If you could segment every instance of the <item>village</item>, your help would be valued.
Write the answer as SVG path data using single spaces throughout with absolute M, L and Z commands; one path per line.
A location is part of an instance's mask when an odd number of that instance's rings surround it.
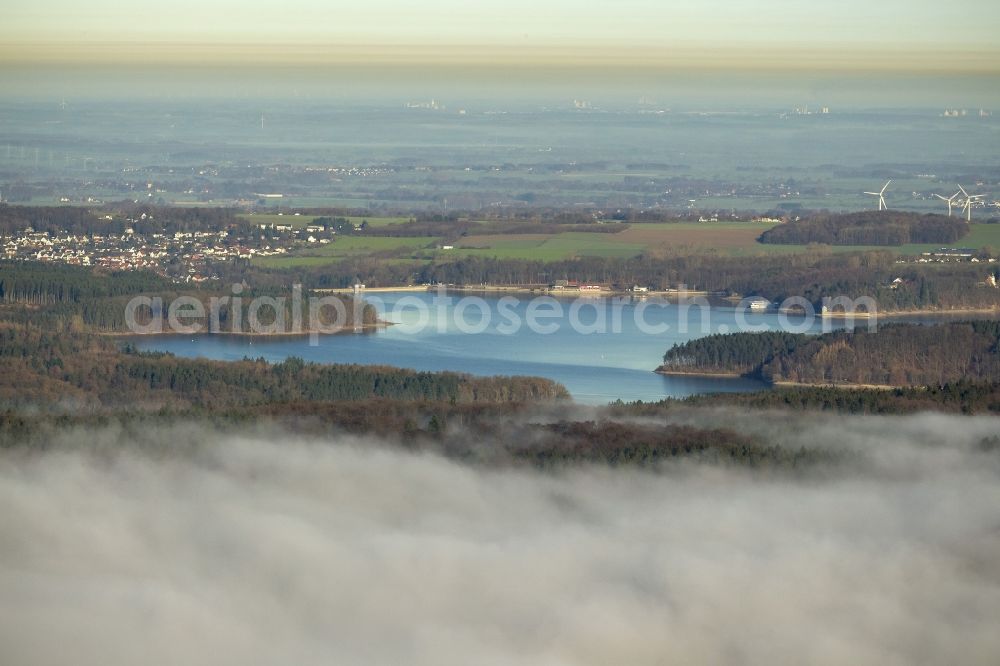
M 329 244 L 334 232 L 319 224 L 295 230 L 289 225 L 255 225 L 248 232 L 245 227 L 233 227 L 216 231 L 178 231 L 171 233 L 159 231 L 140 232 L 130 226 L 121 234 L 75 234 L 67 232 L 52 233 L 27 227 L 20 233 L 0 237 L 0 258 L 8 259 L 59 263 L 100 268 L 117 271 L 149 270 L 179 282 L 201 282 L 219 278 L 212 266 L 234 260 L 243 260 L 284 254 L 299 247 Z

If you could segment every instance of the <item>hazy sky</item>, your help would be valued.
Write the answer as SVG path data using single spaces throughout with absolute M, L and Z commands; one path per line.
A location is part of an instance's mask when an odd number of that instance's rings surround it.
M 642 60 L 653 63 L 679 58 L 765 59 L 779 53 L 791 61 L 810 52 L 819 63 L 858 60 L 871 65 L 897 66 L 945 60 L 964 68 L 996 68 L 996 35 L 1000 20 L 1000 5 L 992 0 L 960 0 L 916 3 L 911 0 L 843 0 L 821 3 L 786 0 L 767 0 L 751 3 L 739 0 L 625 0 L 594 2 L 571 0 L 440 0 L 371 0 L 343 2 L 324 0 L 287 0 L 281 3 L 246 0 L 176 0 L 166 3 L 117 0 L 14 0 L 6 3 L 0 28 L 0 60 L 118 59 L 127 52 L 138 58 L 271 58 L 350 58 L 352 45 L 366 48 L 353 56 L 407 59 L 416 53 L 426 58 L 528 60 L 558 59 L 560 53 L 595 61 Z M 146 43 L 142 49 L 123 50 L 122 43 Z

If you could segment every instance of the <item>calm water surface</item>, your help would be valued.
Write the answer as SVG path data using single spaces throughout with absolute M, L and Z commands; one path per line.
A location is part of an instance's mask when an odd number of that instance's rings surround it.
M 322 363 L 382 364 L 426 371 L 456 371 L 479 375 L 528 375 L 546 377 L 564 384 L 579 403 L 602 404 L 618 399 L 651 401 L 714 392 L 743 392 L 763 389 L 766 385 L 756 380 L 700 377 L 666 377 L 653 372 L 671 345 L 715 333 L 738 331 L 743 323 L 776 331 L 782 323 L 777 313 L 740 313 L 733 306 L 687 307 L 657 299 L 612 301 L 608 298 L 547 300 L 544 305 L 535 305 L 535 331 L 527 325 L 531 300 L 529 296 L 505 297 L 452 294 L 447 297 L 429 293 L 386 293 L 367 296 L 382 318 L 397 324 L 374 332 L 323 336 L 315 346 L 306 338 L 253 338 L 218 335 L 142 337 L 134 341 L 140 349 L 166 351 L 184 357 L 236 360 L 248 357 L 279 361 L 291 356 Z M 790 319 L 797 331 L 819 332 L 821 323 Z

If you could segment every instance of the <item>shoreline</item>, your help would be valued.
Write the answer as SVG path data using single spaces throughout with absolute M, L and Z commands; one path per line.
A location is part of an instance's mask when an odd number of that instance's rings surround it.
M 747 378 L 746 375 L 733 372 L 719 372 L 697 371 L 663 370 L 662 366 L 655 369 L 654 373 L 666 376 L 682 376 L 695 377 L 714 378 L 737 379 L 742 379 Z
M 866 320 L 871 319 L 878 319 L 881 315 L 877 312 L 873 314 L 872 313 L 861 311 L 863 312 L 826 312 L 818 313 L 818 317 L 825 319 L 841 319 L 845 320 L 850 319 L 862 319 Z
M 587 291 L 580 291 L 574 288 L 558 289 L 536 286 L 464 285 L 404 285 L 406 286 L 368 287 L 356 291 L 352 288 L 311 289 L 314 293 L 357 295 L 362 297 L 367 293 L 423 292 L 436 293 L 440 288 L 447 292 L 499 293 L 536 294 L 556 296 L 629 296 L 637 298 L 651 297 L 712 296 L 711 292 L 700 290 L 652 290 L 644 292 L 610 289 Z
M 594 297 L 625 296 L 635 298 L 658 297 L 700 296 L 711 296 L 710 292 L 695 290 L 663 290 L 640 292 L 608 289 L 581 291 L 574 289 L 554 289 L 547 287 L 487 286 L 448 286 L 443 288 L 446 292 L 451 291 L 474 293 L 511 293 L 545 295 L 556 297 Z M 425 289 L 430 292 L 435 292 L 437 288 L 432 286 Z
M 354 287 L 344 288 L 318 288 L 310 289 L 309 291 L 320 294 L 333 294 L 356 295 L 362 296 L 366 293 L 414 292 L 428 291 L 430 288 L 418 285 L 408 285 L 404 286 L 384 287 L 368 287 L 355 291 Z
M 801 382 L 785 380 L 774 381 L 770 384 L 774 387 L 802 387 L 825 388 L 860 390 L 870 390 L 889 391 L 901 389 L 919 388 L 912 386 L 902 386 L 871 384 L 843 383 L 835 383 L 829 382 L 819 383 Z
M 916 388 L 911 386 L 901 386 L 874 384 L 843 383 L 825 382 L 816 383 L 785 380 L 770 381 L 737 373 L 663 370 L 658 368 L 653 372 L 666 376 L 681 376 L 729 379 L 754 379 L 764 383 L 768 386 L 764 390 L 770 390 L 776 388 L 792 388 L 796 387 L 844 389 L 853 390 L 867 390 L 890 391 L 900 389 Z
M 304 337 L 314 335 L 338 335 L 363 331 L 384 329 L 397 323 L 381 321 L 374 324 L 366 324 L 358 326 L 341 326 L 334 330 L 313 330 L 270 332 L 265 333 L 259 332 L 230 331 L 222 330 L 217 331 L 201 330 L 194 332 L 186 332 L 171 330 L 165 330 L 153 332 L 137 332 L 93 331 L 94 334 L 106 337 L 117 338 L 142 337 L 193 336 L 222 336 L 260 338 L 287 338 Z
M 903 318 L 929 316 L 952 316 L 975 315 L 991 315 L 1000 317 L 1000 308 L 958 308 L 960 309 L 944 310 L 940 309 L 928 310 L 909 310 L 882 312 L 877 313 L 877 317 L 886 317 L 893 318 L 898 317 Z
M 481 285 L 406 285 L 404 286 L 376 287 L 366 288 L 356 292 L 351 288 L 337 289 L 313 289 L 317 293 L 357 295 L 363 298 L 366 293 L 388 293 L 397 292 L 416 293 L 423 292 L 436 293 L 440 288 L 447 292 L 545 295 L 555 297 L 628 297 L 639 299 L 650 297 L 661 298 L 694 297 L 712 297 L 728 303 L 737 303 L 748 297 L 737 295 L 722 295 L 702 290 L 652 290 L 644 292 L 610 289 L 595 291 L 579 291 L 575 289 L 555 289 L 548 287 Z M 827 319 L 870 319 L 975 315 L 1000 317 L 1000 307 L 984 308 L 935 309 L 864 312 L 816 312 L 815 316 Z M 759 313 L 782 313 L 791 315 L 806 314 L 802 312 L 769 308 Z

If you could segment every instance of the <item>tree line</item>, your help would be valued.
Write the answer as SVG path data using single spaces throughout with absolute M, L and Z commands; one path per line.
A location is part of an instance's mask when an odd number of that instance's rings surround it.
M 213 310 L 213 298 L 219 304 L 215 308 L 220 331 L 250 333 L 253 314 L 264 327 L 280 322 L 284 323 L 283 331 L 290 331 L 297 315 L 301 317 L 305 331 L 309 322 L 309 311 L 305 292 L 297 314 L 290 283 L 243 289 L 238 299 L 217 284 L 180 288 L 168 280 L 148 271 L 101 272 L 90 268 L 60 264 L 0 260 L 0 303 L 45 306 L 43 310 L 15 310 L 6 315 L 12 321 L 41 320 L 69 323 L 107 333 L 128 333 L 127 309 L 129 302 L 137 295 L 148 297 L 152 303 L 132 311 L 139 325 L 147 324 L 154 315 L 165 319 L 170 304 L 183 297 L 197 299 L 206 315 L 202 326 L 207 329 Z M 331 303 L 317 312 L 321 326 L 371 326 L 377 323 L 375 308 L 363 303 L 356 304 L 351 296 L 327 297 Z M 269 297 L 267 303 L 259 307 L 252 305 L 256 297 Z M 339 301 L 342 307 L 336 308 L 333 301 Z
M 764 232 L 759 239 L 761 243 L 803 245 L 818 243 L 830 245 L 863 245 L 898 246 L 910 243 L 925 244 L 953 244 L 968 233 L 968 226 L 961 218 L 932 214 L 924 215 L 898 211 L 868 211 L 848 214 L 817 214 L 802 220 L 778 225 Z
M 0 301 L 7 303 L 22 303 L 36 305 L 78 303 L 93 299 L 146 293 L 169 288 L 170 282 L 148 271 L 102 273 L 89 268 L 64 264 L 0 260 Z
M 524 377 L 477 377 L 456 373 L 433 373 L 379 366 L 315 364 L 294 357 L 273 365 L 260 359 L 229 362 L 179 358 L 163 353 L 140 353 L 127 345 L 121 351 L 112 340 L 67 329 L 51 330 L 29 325 L 17 325 L 0 323 L 0 405 L 17 406 L 141 407 L 157 409 L 167 406 L 224 409 L 233 407 L 299 401 L 313 402 L 383 398 L 464 403 L 557 400 L 569 397 L 564 387 L 547 379 Z
M 815 386 L 776 387 L 769 390 L 742 394 L 732 393 L 695 396 L 683 400 L 683 404 L 695 406 L 735 406 L 745 409 L 762 410 L 783 409 L 795 411 L 826 411 L 847 414 L 910 414 L 930 411 L 965 414 L 1000 413 L 1000 382 L 961 381 L 925 387 L 902 387 L 889 390 Z
M 860 329 L 856 331 L 840 330 L 816 336 L 781 332 L 739 333 L 710 336 L 671 347 L 664 356 L 662 371 L 729 372 L 757 377 L 774 382 L 799 382 L 809 384 L 849 384 L 903 386 L 937 386 L 966 380 L 1000 382 L 1000 321 L 974 321 L 933 325 L 892 324 L 881 326 L 877 332 Z
M 289 402 L 227 408 L 200 407 L 181 411 L 174 409 L 55 412 L 39 416 L 37 411 L 0 408 L 0 447 L 45 447 L 55 432 L 68 429 L 105 428 L 121 434 L 123 446 L 142 447 L 144 433 L 180 422 L 231 433 L 236 428 L 252 428 L 258 433 L 272 429 L 275 433 L 317 437 L 343 432 L 380 437 L 383 444 L 401 446 L 410 451 L 434 452 L 468 464 L 509 467 L 526 466 L 547 470 L 586 465 L 664 469 L 673 463 L 694 463 L 804 473 L 840 462 L 842 456 L 834 452 L 777 446 L 727 428 L 707 428 L 676 424 L 641 424 L 609 416 L 598 420 L 579 420 L 580 414 L 569 407 L 558 420 L 538 424 L 534 407 L 527 403 L 462 403 L 442 401 L 388 399 L 376 397 L 367 401 Z
M 0 204 L 0 235 L 14 235 L 22 233 L 28 228 L 53 235 L 121 235 L 130 227 L 142 233 L 166 233 L 203 231 L 208 232 L 220 231 L 235 226 L 240 226 L 249 231 L 250 223 L 238 217 L 235 210 L 226 208 L 153 206 L 145 204 L 135 204 L 129 201 L 97 208 L 74 206 L 21 206 Z
M 383 287 L 413 284 L 497 285 L 501 286 L 546 285 L 561 279 L 627 288 L 637 284 L 659 291 L 683 285 L 691 289 L 728 294 L 732 293 L 780 301 L 792 296 L 805 298 L 819 311 L 825 297 L 872 297 L 881 311 L 972 309 L 1000 308 L 1000 290 L 985 287 L 987 276 L 996 273 L 996 266 L 973 263 L 919 264 L 898 264 L 892 252 L 875 250 L 845 254 L 834 254 L 820 251 L 778 256 L 733 257 L 706 255 L 657 256 L 649 253 L 629 258 L 587 256 L 555 261 L 546 261 L 469 256 L 431 264 L 419 261 L 407 261 L 405 257 L 350 257 L 331 264 L 280 269 L 220 267 L 227 280 L 246 279 L 260 285 L 299 282 L 314 288 L 346 288 L 359 281 L 370 286 Z

